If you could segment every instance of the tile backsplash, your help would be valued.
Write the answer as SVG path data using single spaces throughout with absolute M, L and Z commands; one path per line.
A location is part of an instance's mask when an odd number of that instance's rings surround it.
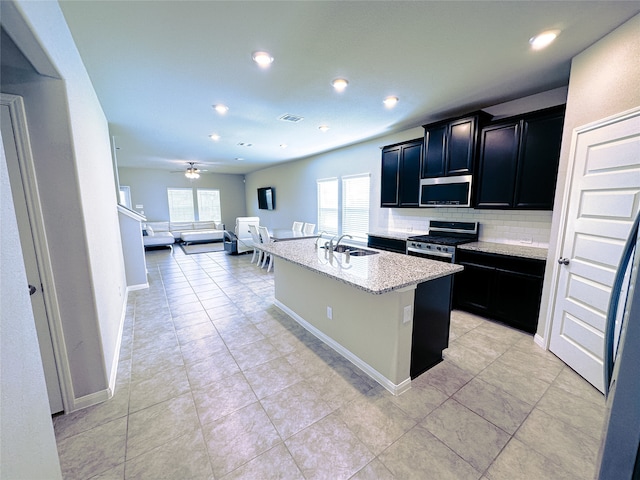
M 480 226 L 479 239 L 482 241 L 511 244 L 526 245 L 537 247 L 548 248 L 550 239 L 552 211 L 477 210 L 470 208 L 430 208 L 428 209 L 383 209 L 379 218 L 379 228 L 398 231 L 422 233 L 428 231 L 429 219 L 456 221 L 479 222 Z

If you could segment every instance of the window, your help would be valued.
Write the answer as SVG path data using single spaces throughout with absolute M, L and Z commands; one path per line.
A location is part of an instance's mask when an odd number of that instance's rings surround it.
M 192 188 L 168 188 L 169 218 L 171 222 L 187 222 L 195 220 L 194 211 L 194 205 L 193 192 Z
M 209 221 L 222 222 L 220 198 L 220 190 L 216 189 L 168 188 L 169 217 L 170 221 L 177 222 Z
M 317 180 L 318 210 L 318 232 L 324 231 L 329 234 L 338 235 L 338 178 Z
M 329 235 L 348 234 L 353 236 L 353 240 L 366 242 L 369 224 L 370 173 L 342 177 L 341 188 L 337 178 L 317 180 L 318 208 L 318 231 L 324 231 Z
M 220 191 L 216 189 L 197 189 L 198 220 L 204 221 L 222 222 L 220 201 Z
M 345 177 L 342 177 L 342 233 L 346 233 L 352 235 L 354 240 L 361 240 L 366 241 L 369 228 L 369 208 L 370 186 L 370 174 L 362 174 Z

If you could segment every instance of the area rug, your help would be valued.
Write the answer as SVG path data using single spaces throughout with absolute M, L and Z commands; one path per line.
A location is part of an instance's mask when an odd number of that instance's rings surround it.
M 201 243 L 191 244 L 187 245 L 181 244 L 180 245 L 185 254 L 189 255 L 196 254 L 216 252 L 224 252 L 224 242 L 215 242 L 213 243 Z

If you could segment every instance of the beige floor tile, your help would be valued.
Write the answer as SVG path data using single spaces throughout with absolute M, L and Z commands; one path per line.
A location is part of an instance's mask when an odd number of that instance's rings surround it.
M 427 478 L 442 480 L 478 480 L 481 474 L 452 450 L 434 436 L 426 429 L 418 425 L 404 435 L 386 450 L 377 457 L 396 478 L 406 480 L 423 480 Z
M 390 396 L 390 400 L 418 423 L 420 421 L 435 409 L 447 400 L 448 396 L 436 388 L 426 383 L 422 383 L 414 382 L 409 390 L 400 395 Z
M 313 424 L 285 441 L 286 445 L 306 479 L 348 479 L 375 458 L 373 454 L 336 414 L 332 414 Z
M 213 422 L 221 418 L 256 402 L 257 399 L 250 386 L 241 373 L 236 374 L 218 379 L 213 383 L 202 388 L 192 390 L 197 412 L 202 425 Z
M 190 386 L 184 366 L 175 367 L 159 370 L 155 370 L 147 377 L 142 380 L 131 383 L 131 387 L 129 403 L 129 412 L 132 413 L 173 398 L 190 391 Z
M 230 346 L 230 352 L 242 370 L 246 370 L 251 368 L 268 362 L 282 356 L 282 355 L 267 338 L 265 338 L 249 344 Z
M 508 433 L 513 434 L 526 418 L 533 408 L 533 405 L 522 401 L 506 392 L 477 378 L 474 378 L 453 396 L 454 399 L 474 412 Z
M 478 374 L 476 378 L 499 388 L 504 391 L 525 402 L 533 405 L 539 401 L 550 386 L 550 383 L 539 379 L 513 368 L 502 362 L 496 361 Z
M 146 453 L 136 457 L 126 462 L 126 480 L 174 480 L 179 479 L 202 480 L 213 480 L 214 478 L 208 454 L 201 431 L 197 429 L 175 438 L 160 446 Z
M 431 368 L 413 381 L 420 384 L 425 383 L 437 388 L 450 397 L 452 395 L 473 378 L 473 374 L 465 370 L 446 360 Z
M 469 372 L 474 375 L 485 369 L 489 365 L 502 354 L 495 351 L 484 350 L 466 346 L 457 342 L 453 342 L 448 349 L 443 350 L 443 357 L 449 362 L 454 364 L 460 368 Z M 465 335 L 472 335 L 471 332 Z
M 226 348 L 218 351 L 208 357 L 195 363 L 190 363 L 186 365 L 187 376 L 192 389 L 201 389 L 208 385 L 215 383 L 218 379 L 236 374 L 241 371 L 240 370 L 235 360 Z
M 599 406 L 605 404 L 605 398 L 602 392 L 601 392 L 588 383 L 573 370 L 566 365 L 554 381 L 553 385 L 575 396 L 577 396 L 584 400 L 586 400 Z
M 350 480 L 393 480 L 396 478 L 378 459 L 374 459 L 368 464 L 355 474 Z
M 184 362 L 187 365 L 197 363 L 205 359 L 218 354 L 221 352 L 228 352 L 225 344 L 221 337 L 217 335 L 212 335 L 193 341 L 181 346 L 181 351 Z
M 222 480 L 281 480 L 285 479 L 290 480 L 305 480 L 302 474 L 288 451 L 283 444 L 279 444 L 223 477 Z
M 580 430 L 598 440 L 600 440 L 603 431 L 605 414 L 605 403 L 603 398 L 599 405 L 591 401 L 582 398 L 553 385 L 552 385 L 538 403 L 536 408 Z
M 58 441 L 57 444 L 63 478 L 68 479 L 85 479 L 105 472 L 123 463 L 125 459 L 125 451 L 127 431 L 127 418 L 123 417 L 98 426 L 78 434 Z
M 184 366 L 184 362 L 180 348 L 178 345 L 170 348 L 161 348 L 154 352 L 141 355 L 134 350 L 132 358 L 131 378 L 132 382 L 137 382 L 151 377 L 157 374 L 157 372 L 167 369 Z
M 559 465 L 564 469 L 574 473 L 581 478 L 593 478 L 595 471 L 595 464 L 600 444 L 599 441 L 577 429 L 551 416 L 536 408 L 532 412 L 527 419 L 516 433 L 515 437 L 530 448 L 535 450 Z
M 244 374 L 258 398 L 261 399 L 280 391 L 287 387 L 299 382 L 303 379 L 297 372 L 284 358 L 280 357 L 268 362 L 244 371 Z
M 531 479 L 540 480 L 578 480 L 583 477 L 578 477 L 564 469 L 547 458 L 516 439 L 512 438 L 491 466 L 486 473 L 486 477 L 491 480 L 527 480 Z
M 316 391 L 306 381 L 301 381 L 281 391 L 262 399 L 261 403 L 282 438 L 286 439 L 326 416 L 330 414 L 332 410 Z
M 210 322 L 205 322 L 180 329 L 176 331 L 178 341 L 181 346 L 185 345 L 193 341 L 212 336 L 216 337 L 219 336 L 215 326 Z
M 254 403 L 216 421 L 203 426 L 203 431 L 215 477 L 219 478 L 234 470 L 280 443 L 281 439 L 266 413 L 259 403 Z
M 484 471 L 490 465 L 510 439 L 510 435 L 454 400 L 450 399 L 427 416 L 420 424 L 480 472 Z
M 526 352 L 521 350 L 514 346 L 496 360 L 507 367 L 528 377 L 533 377 L 548 383 L 552 383 L 562 370 L 564 364 L 551 354 L 543 355 L 545 352 L 540 349 L 541 355 L 533 350 Z
M 152 406 L 129 415 L 127 438 L 127 461 L 166 443 L 180 436 L 198 429 L 200 426 L 191 392 Z
M 408 415 L 387 398 L 382 398 L 372 401 L 366 398 L 360 398 L 345 405 L 336 412 L 340 417 L 370 451 L 377 455 L 408 431 L 415 426 L 416 421 Z

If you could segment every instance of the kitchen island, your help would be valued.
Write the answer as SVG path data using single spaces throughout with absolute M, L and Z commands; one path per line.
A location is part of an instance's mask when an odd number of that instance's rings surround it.
M 391 392 L 397 395 L 409 388 L 411 380 L 442 360 L 442 350 L 448 346 L 452 274 L 462 270 L 462 266 L 377 250 L 374 255 L 358 256 L 330 252 L 317 245 L 314 239 L 263 244 L 261 248 L 274 256 L 275 304 L 313 334 L 349 360 Z

